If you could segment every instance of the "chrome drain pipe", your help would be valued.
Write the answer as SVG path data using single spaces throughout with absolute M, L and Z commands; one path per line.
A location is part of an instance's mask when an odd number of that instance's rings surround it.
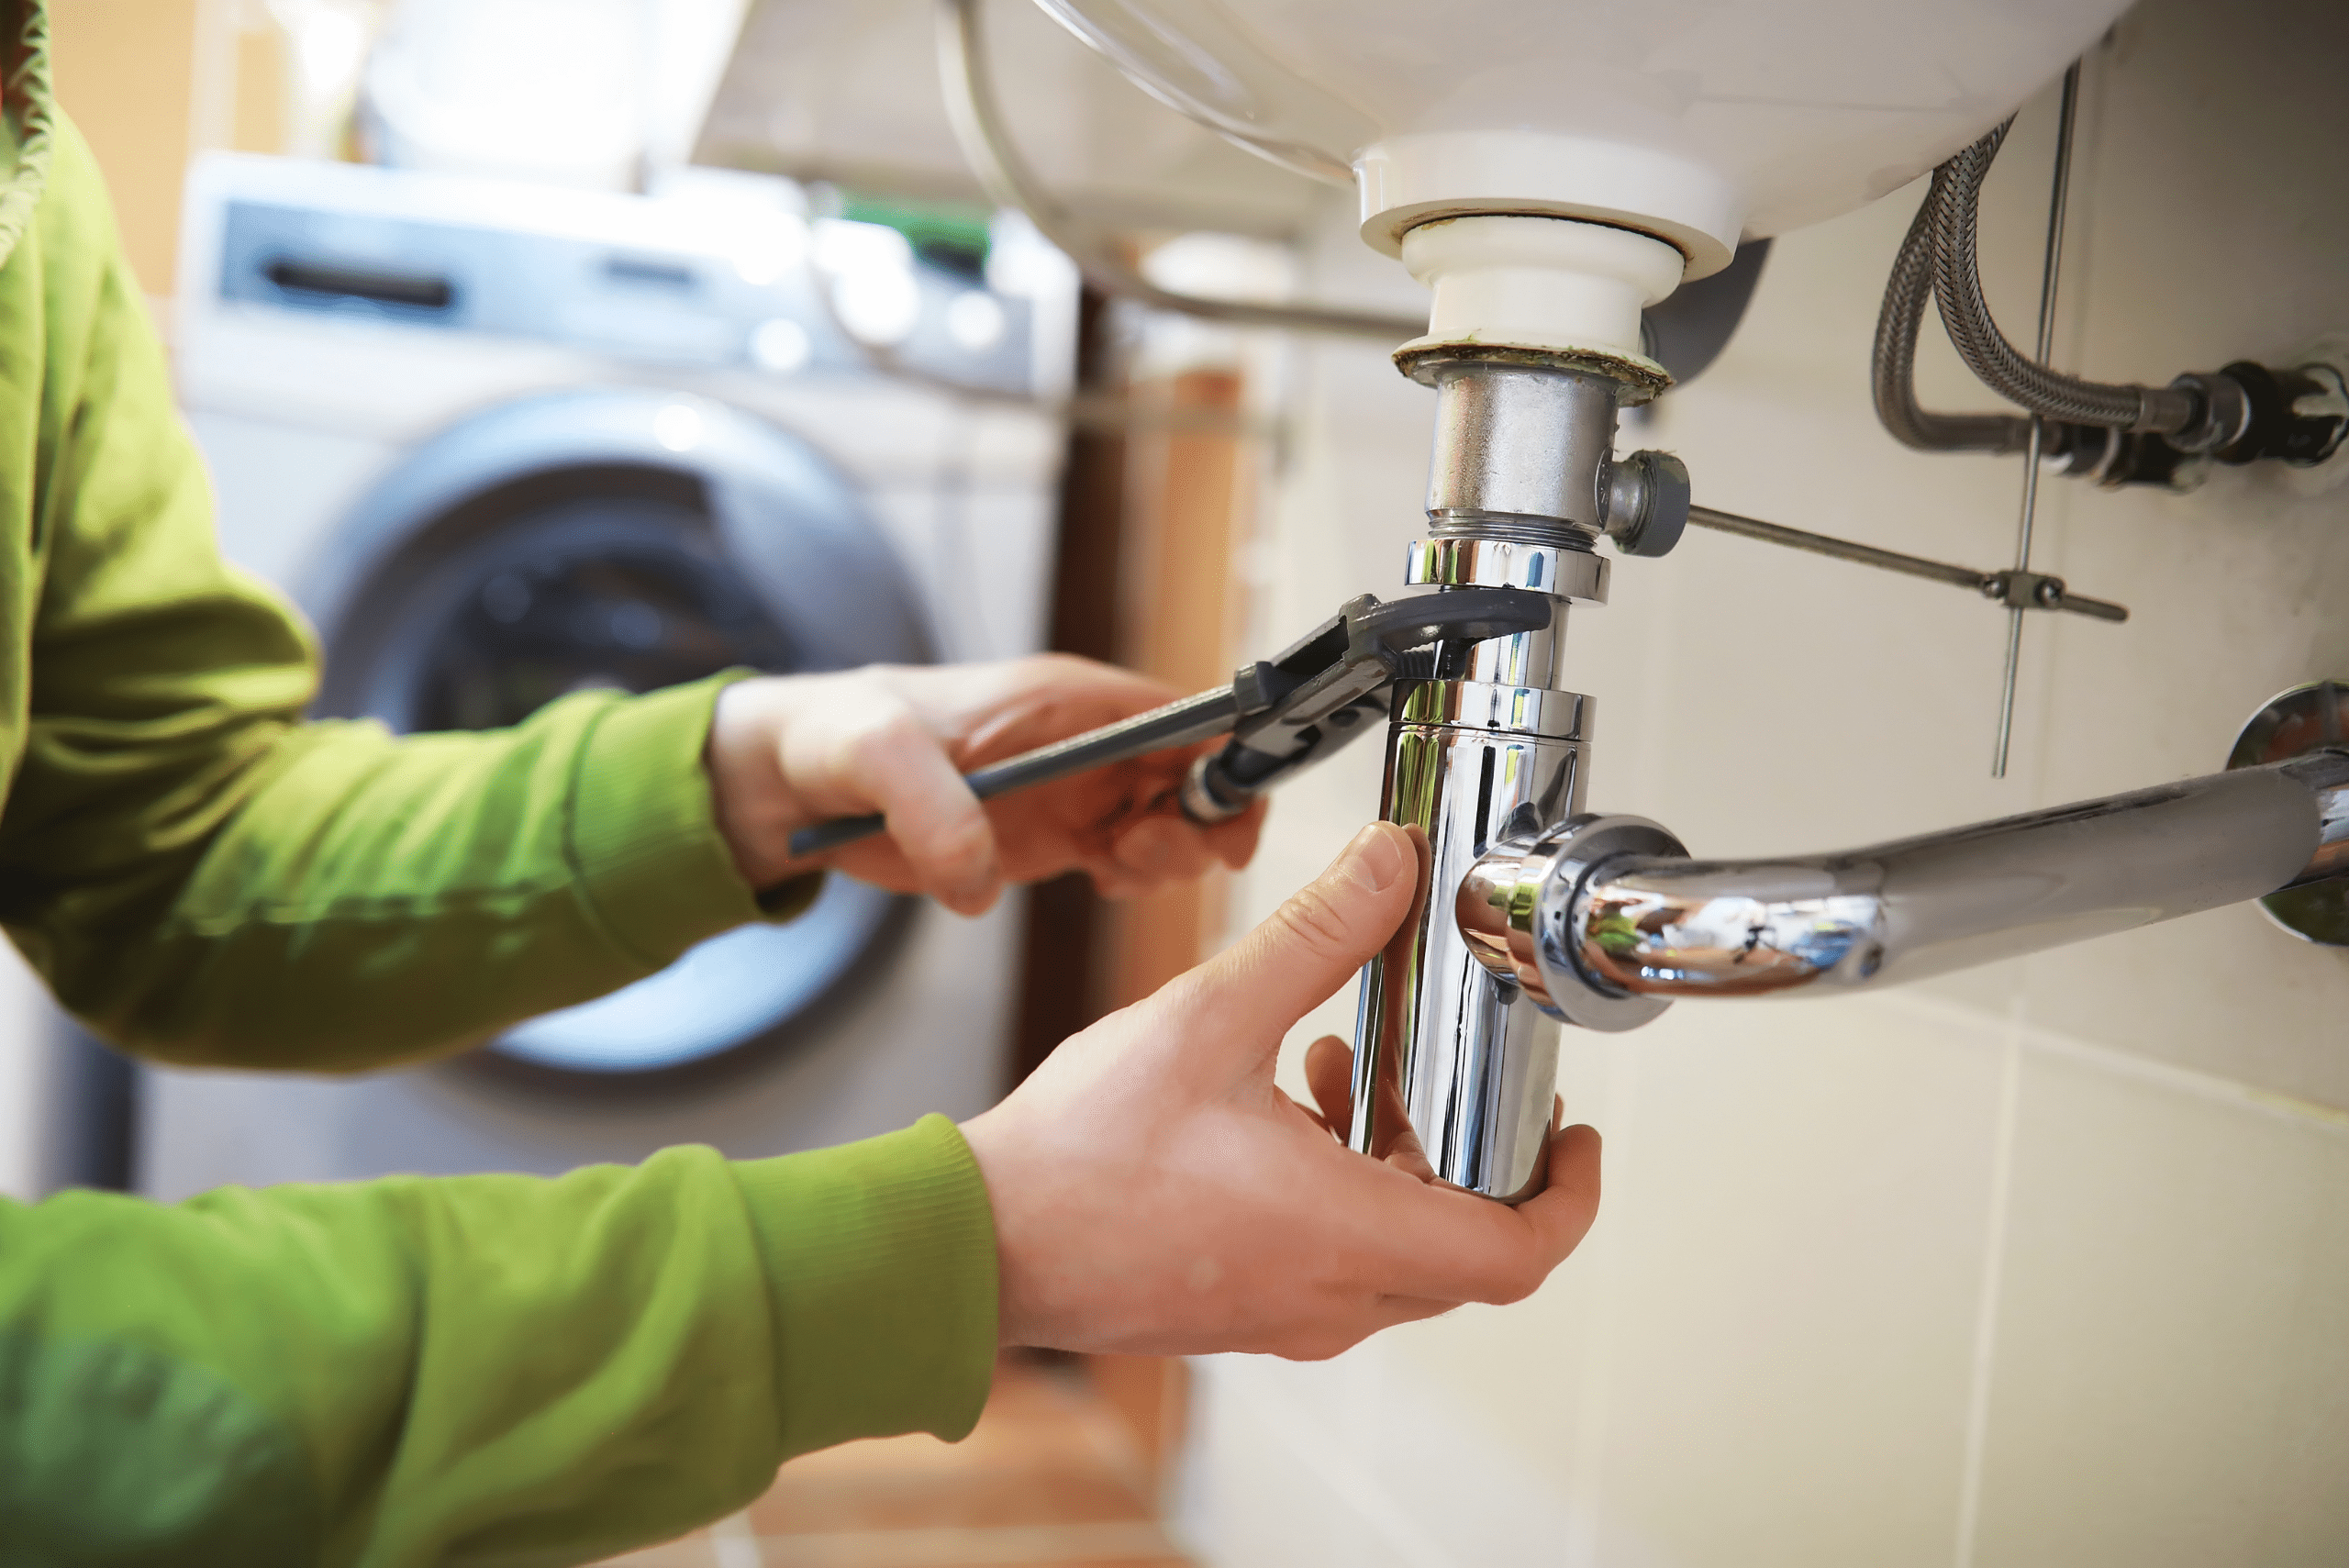
M 1519 1201 L 1539 1190 L 1558 1053 L 1558 1026 L 1517 985 L 1488 972 L 1472 952 L 1444 895 L 1470 874 L 1492 843 L 1580 811 L 1584 787 L 1586 700 L 1573 694 L 1472 681 L 1427 681 L 1401 688 L 1389 740 L 1383 816 L 1408 828 L 1419 851 L 1419 895 L 1408 919 L 1364 973 L 1357 1025 L 1351 1146 L 1385 1159 L 1413 1139 L 1441 1179 L 1504 1201 Z
M 1553 603 L 1546 630 L 1438 646 L 1424 678 L 1397 680 L 1387 742 L 1381 816 L 1408 828 L 1419 849 L 1419 899 L 1404 927 L 1364 973 L 1357 1020 L 1351 1146 L 1385 1159 L 1410 1146 L 1442 1180 L 1503 1201 L 1520 1201 L 1541 1187 L 1558 1047 L 1557 1026 L 1515 984 L 1494 975 L 1472 954 L 1450 909 L 1452 894 L 1495 843 L 1580 814 L 1587 770 L 1589 699 L 1555 686 L 1570 606 L 1605 603 L 1609 562 L 1591 548 L 1607 526 L 1619 382 L 1583 365 L 1513 351 L 1485 353 L 1470 349 L 1425 359 L 1414 372 L 1438 390 L 1437 430 L 1428 503 L 1430 535 L 1409 548 L 1406 584 L 1432 592 L 1502 588 L 1547 595 Z
M 1873 989 L 2048 949 L 2349 874 L 2349 750 L 2321 750 L 2284 761 L 1840 853 L 1745 861 L 1694 861 L 1657 825 L 1634 817 L 1581 816 L 1537 838 L 1495 846 L 1461 884 L 1453 908 L 1466 944 L 1495 976 L 1517 986 L 1551 1015 L 1602 1030 L 1637 1027 L 1677 997 L 1819 995 Z

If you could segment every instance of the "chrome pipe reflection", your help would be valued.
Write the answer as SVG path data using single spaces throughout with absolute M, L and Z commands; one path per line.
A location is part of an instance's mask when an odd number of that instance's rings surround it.
M 1584 789 L 1584 698 L 1559 691 L 1466 681 L 1426 681 L 1402 684 L 1390 728 L 1382 816 L 1408 828 L 1420 850 L 1419 896 L 1409 917 L 1365 973 L 1357 1023 L 1351 1146 L 1382 1158 L 1420 1159 L 1438 1179 L 1505 1201 L 1519 1201 L 1540 1189 L 1556 1067 L 1557 1029 L 1510 979 L 1494 975 L 1470 955 L 1447 896 L 1493 842 L 1579 811 Z
M 1593 840 L 1638 819 L 1582 817 L 1533 842 L 1502 848 L 1464 887 L 1458 911 L 1474 950 L 1494 973 L 1535 972 L 1554 1011 L 1575 1018 L 1577 1006 L 1680 996 L 1759 996 L 1880 987 L 2034 951 L 2255 897 L 2349 871 L 2349 752 L 2321 753 L 1842 853 L 1742 862 L 1689 860 L 1670 851 L 1594 853 Z

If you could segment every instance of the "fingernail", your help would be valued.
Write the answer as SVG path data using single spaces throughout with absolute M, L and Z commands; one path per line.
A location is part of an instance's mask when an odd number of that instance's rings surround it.
M 993 884 L 981 887 L 968 887 L 959 890 L 944 901 L 955 913 L 969 917 L 975 917 L 987 912 L 996 901 L 998 889 Z
M 1352 862 L 1370 891 L 1378 893 L 1396 882 L 1405 869 L 1406 856 L 1397 836 L 1382 824 L 1369 824 L 1356 835 L 1341 860 Z

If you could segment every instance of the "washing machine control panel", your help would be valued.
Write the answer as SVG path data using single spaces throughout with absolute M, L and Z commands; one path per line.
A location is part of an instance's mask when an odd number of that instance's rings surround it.
M 206 159 L 191 186 L 201 231 L 212 238 L 216 308 L 340 317 L 425 332 L 460 332 L 550 343 L 626 361 L 702 369 L 749 368 L 778 375 L 881 373 L 1000 394 L 1035 394 L 1055 378 L 1038 355 L 1036 300 L 989 283 L 985 245 L 939 243 L 919 227 L 803 217 L 796 185 L 740 177 L 686 198 L 508 187 L 426 173 L 247 157 Z

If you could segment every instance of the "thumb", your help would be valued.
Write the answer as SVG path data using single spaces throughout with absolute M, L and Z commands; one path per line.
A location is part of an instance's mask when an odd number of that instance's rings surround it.
M 1420 840 L 1391 823 L 1377 822 L 1365 827 L 1323 873 L 1237 943 L 1193 973 L 1197 987 L 1193 996 L 1215 1038 L 1277 1041 L 1292 1025 L 1344 984 L 1393 935 L 1417 901 L 1426 861 Z

